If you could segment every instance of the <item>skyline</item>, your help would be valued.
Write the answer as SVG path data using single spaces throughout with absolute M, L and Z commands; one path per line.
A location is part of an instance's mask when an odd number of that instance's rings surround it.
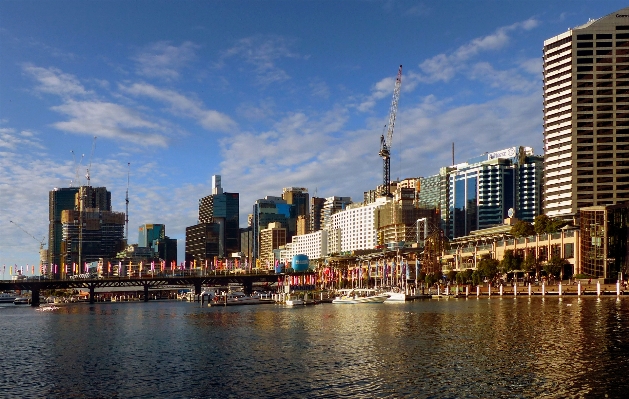
M 542 41 L 627 6 L 618 1 L 445 2 L 441 4 L 407 1 L 300 2 L 92 2 L 7 2 L 0 2 L 0 210 L 0 264 L 38 264 L 38 243 L 8 220 L 12 220 L 35 237 L 48 236 L 48 192 L 56 187 L 69 187 L 77 172 L 83 185 L 89 162 L 91 186 L 105 186 L 112 194 L 113 211 L 123 212 L 129 166 L 129 243 L 137 243 L 137 229 L 142 223 L 165 223 L 167 236 L 178 239 L 179 256 L 182 260 L 186 226 L 197 224 L 198 199 L 211 194 L 211 175 L 221 175 L 223 190 L 240 194 L 240 227 L 257 198 L 281 195 L 283 187 L 307 187 L 311 197 L 348 196 L 359 203 L 364 193 L 382 182 L 382 160 L 378 155 L 381 133 L 386 124 L 398 65 L 403 65 L 402 87 L 391 151 L 391 179 L 435 175 L 439 167 L 451 164 L 451 143 L 455 142 L 455 164 L 484 153 L 521 145 L 534 147 L 535 153 L 542 156 Z

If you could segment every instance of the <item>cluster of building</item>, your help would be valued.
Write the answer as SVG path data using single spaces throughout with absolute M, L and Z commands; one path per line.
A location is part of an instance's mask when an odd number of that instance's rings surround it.
M 310 198 L 307 188 L 295 187 L 284 188 L 281 196 L 268 196 L 254 202 L 246 228 L 240 228 L 238 193 L 223 192 L 220 176 L 212 177 L 212 194 L 200 199 L 197 224 L 186 228 L 185 259 L 177 261 L 177 242 L 165 235 L 165 226 L 156 224 L 140 226 L 138 245 L 128 245 L 125 214 L 111 211 L 111 195 L 105 188 L 77 187 L 56 189 L 50 192 L 50 222 L 48 251 L 43 258 L 48 272 L 60 277 L 73 271 L 68 266 L 94 262 L 107 273 L 136 273 L 151 265 L 152 270 L 173 270 L 175 266 L 194 267 L 272 268 L 288 262 L 296 255 L 307 255 L 313 267 L 345 259 L 358 262 L 391 254 L 424 261 L 423 271 L 472 269 L 483 255 L 500 258 L 509 248 L 522 255 L 532 254 L 542 262 L 557 254 L 571 263 L 571 273 L 610 278 L 626 270 L 629 259 L 629 209 L 625 204 L 629 195 L 629 7 L 563 33 L 544 42 L 543 109 L 544 155 L 535 155 L 531 147 L 522 146 L 486 153 L 462 163 L 443 167 L 435 176 L 411 178 L 391 183 L 389 191 L 380 186 L 366 192 L 359 203 L 345 197 Z M 547 235 L 519 238 L 509 236 L 510 223 L 517 219 L 532 222 L 540 214 L 570 220 L 572 227 Z

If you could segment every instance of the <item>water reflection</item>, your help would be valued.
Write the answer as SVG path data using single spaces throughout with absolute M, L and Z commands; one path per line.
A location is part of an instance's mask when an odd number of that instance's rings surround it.
M 482 397 L 622 397 L 628 386 L 623 376 L 629 371 L 628 302 L 624 298 L 524 297 L 478 298 L 375 305 L 322 305 L 293 309 L 271 305 L 236 308 L 207 307 L 177 302 L 122 303 L 68 306 L 57 312 L 37 312 L 29 308 L 0 308 L 0 332 L 3 338 L 3 362 L 16 371 L 0 377 L 0 391 L 11 397 L 87 398 L 102 397 L 305 397 L 411 398 Z

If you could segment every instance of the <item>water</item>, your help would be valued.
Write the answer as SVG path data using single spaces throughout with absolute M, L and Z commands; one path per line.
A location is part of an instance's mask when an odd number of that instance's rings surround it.
M 269 305 L 238 307 L 206 307 L 184 302 L 74 304 L 53 312 L 38 312 L 31 308 L 12 305 L 0 307 L 1 360 L 0 396 L 10 398 L 280 398 L 566 398 L 627 397 L 629 364 L 629 298 L 523 297 L 436 300 L 394 304 L 338 305 L 326 304 L 297 308 Z

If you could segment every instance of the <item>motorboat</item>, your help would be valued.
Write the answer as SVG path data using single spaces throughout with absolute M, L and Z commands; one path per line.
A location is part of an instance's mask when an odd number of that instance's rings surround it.
M 14 299 L 13 303 L 16 305 L 24 305 L 24 304 L 28 305 L 30 301 L 29 298 L 23 297 L 18 297 Z
M 233 292 L 224 293 L 220 295 L 216 295 L 213 300 L 208 304 L 211 306 L 224 306 L 247 305 L 251 305 L 263 303 L 258 295 L 252 295 L 250 296 L 246 295 L 242 292 L 237 291 Z
M 288 299 L 284 302 L 288 306 L 294 306 L 305 305 L 305 301 L 304 300 L 299 298 L 294 298 L 296 299 Z
M 390 297 L 385 293 L 380 293 L 375 290 L 371 289 L 352 289 L 350 290 L 340 290 L 340 295 L 331 301 L 334 304 L 349 304 L 372 303 L 382 303 Z
M 0 303 L 13 303 L 18 296 L 12 293 L 8 293 L 4 292 L 2 293 L 0 293 Z

